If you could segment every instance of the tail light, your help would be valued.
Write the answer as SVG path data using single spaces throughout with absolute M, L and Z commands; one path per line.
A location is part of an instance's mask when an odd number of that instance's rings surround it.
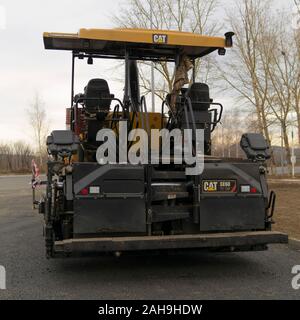
M 257 193 L 257 189 L 255 187 L 251 187 L 250 192 L 251 193 Z
M 84 195 L 85 196 L 89 194 L 89 189 L 88 188 L 84 188 L 80 191 L 80 195 Z

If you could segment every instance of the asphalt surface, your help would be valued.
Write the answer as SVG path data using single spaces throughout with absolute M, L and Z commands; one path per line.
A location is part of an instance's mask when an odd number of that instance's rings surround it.
M 44 252 L 44 242 L 42 234 L 42 217 L 31 210 L 31 193 L 29 183 L 30 177 L 0 177 L 0 264 L 6 268 L 7 278 L 7 290 L 0 290 L 0 299 L 136 299 L 300 299 L 300 290 L 294 290 L 291 285 L 292 276 L 291 272 L 293 265 L 300 265 L 300 248 L 284 245 L 272 245 L 268 251 L 245 253 L 230 253 L 222 254 L 193 252 L 167 255 L 154 255 L 146 254 L 116 258 L 112 256 L 81 258 L 69 258 L 53 260 L 46 260 Z

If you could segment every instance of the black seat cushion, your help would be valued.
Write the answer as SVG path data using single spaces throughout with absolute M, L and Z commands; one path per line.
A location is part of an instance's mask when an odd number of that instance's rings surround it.
M 113 96 L 110 93 L 109 87 L 107 81 L 103 79 L 93 79 L 88 82 L 88 83 L 84 90 L 84 98 L 86 99 L 84 103 L 87 109 L 90 110 L 94 110 L 99 107 L 100 108 L 109 110 L 111 104 L 111 100 Z
M 207 84 L 201 83 L 193 83 L 187 92 L 187 96 L 191 99 L 192 105 L 194 110 L 208 110 L 210 106 L 210 101 L 209 87 Z

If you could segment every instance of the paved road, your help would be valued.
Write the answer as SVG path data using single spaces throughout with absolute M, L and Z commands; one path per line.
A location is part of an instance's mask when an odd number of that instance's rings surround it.
M 300 250 L 283 245 L 275 245 L 267 252 L 214 254 L 192 253 L 165 255 L 123 256 L 119 258 L 112 257 L 76 258 L 52 260 L 46 260 L 44 254 L 44 244 L 42 236 L 42 219 L 38 214 L 31 211 L 31 197 L 28 183 L 29 177 L 0 177 L 0 265 L 5 266 L 7 274 L 7 290 L 0 290 L 0 299 L 95 299 L 140 299 L 144 298 L 155 299 L 244 299 L 300 299 L 300 291 L 293 290 L 291 286 L 292 275 L 291 270 L 294 265 L 300 265 Z

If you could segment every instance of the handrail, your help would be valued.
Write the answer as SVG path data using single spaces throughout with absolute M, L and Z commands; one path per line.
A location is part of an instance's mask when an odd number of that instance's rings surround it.
M 83 101 L 98 100 L 106 100 L 117 101 L 120 105 L 122 108 L 124 112 L 125 108 L 123 103 L 122 103 L 120 99 L 116 98 L 108 97 L 93 97 L 91 98 L 81 97 L 76 100 L 78 101 L 75 101 L 76 106 L 77 105 Z M 82 101 L 79 101 L 80 100 Z
M 148 114 L 146 101 L 145 96 L 142 96 L 141 99 L 141 107 L 142 113 L 145 112 L 146 118 L 146 125 L 148 136 L 150 133 L 150 129 L 149 116 Z M 143 107 L 144 105 L 144 109 L 143 111 Z
M 166 100 L 165 99 L 162 103 L 161 110 L 161 127 L 163 127 L 163 119 L 167 117 L 164 117 L 164 106 L 166 105 L 168 107 L 169 111 L 170 112 L 173 119 L 176 120 L 176 118 L 173 112 L 173 111 L 168 104 Z M 168 124 L 169 126 L 170 121 L 170 117 L 169 116 Z
M 268 211 L 272 210 L 271 211 L 269 215 L 267 215 L 267 220 L 273 219 L 272 218 L 274 214 L 275 205 L 276 199 L 276 193 L 273 191 L 271 191 L 269 198 L 269 202 L 267 207 L 267 211 Z
M 213 126 L 210 132 L 213 132 L 216 127 L 217 124 L 220 123 L 220 122 L 222 118 L 224 108 L 222 104 L 220 103 L 213 102 L 193 101 L 189 98 L 191 97 L 185 97 L 184 104 L 188 99 L 192 105 L 194 103 L 203 104 L 207 104 L 215 106 L 217 106 L 220 108 L 219 113 L 217 108 L 208 110 L 208 112 L 214 112 L 214 120 L 209 122 L 202 122 Z M 168 105 L 166 100 L 165 99 L 162 103 L 161 112 L 162 119 L 161 122 L 161 126 L 163 126 L 164 111 L 165 104 L 168 107 L 171 113 L 173 120 L 176 120 L 176 118 L 172 110 Z M 169 117 L 169 121 L 170 123 L 170 119 Z
M 213 127 L 211 130 L 212 133 L 216 127 L 217 124 L 221 121 L 223 113 L 223 109 L 224 109 L 222 104 L 220 103 L 211 102 L 193 101 L 193 103 L 203 104 L 207 104 L 214 105 L 221 107 L 220 108 L 219 114 L 217 109 L 211 109 L 206 111 L 210 112 L 214 112 L 214 121 L 206 122 L 200 122 L 198 123 L 208 124 Z M 190 98 L 188 97 L 186 97 L 186 101 L 187 99 L 192 106 L 192 102 Z M 218 119 L 217 117 L 218 114 Z
M 83 102 L 84 101 L 99 100 L 104 100 L 117 101 L 122 108 L 123 110 L 123 115 L 125 116 L 126 109 L 125 109 L 124 105 L 121 101 L 120 99 L 113 97 L 93 97 L 91 98 L 81 97 L 77 99 L 71 109 L 75 110 L 74 111 L 72 116 L 71 114 L 71 126 L 72 130 L 74 130 L 74 126 L 73 125 L 77 120 L 77 116 L 78 104 Z M 99 112 L 108 113 L 111 111 L 108 109 L 101 109 L 98 107 L 97 106 L 95 111 Z M 86 108 L 83 104 L 83 106 L 86 111 Z

